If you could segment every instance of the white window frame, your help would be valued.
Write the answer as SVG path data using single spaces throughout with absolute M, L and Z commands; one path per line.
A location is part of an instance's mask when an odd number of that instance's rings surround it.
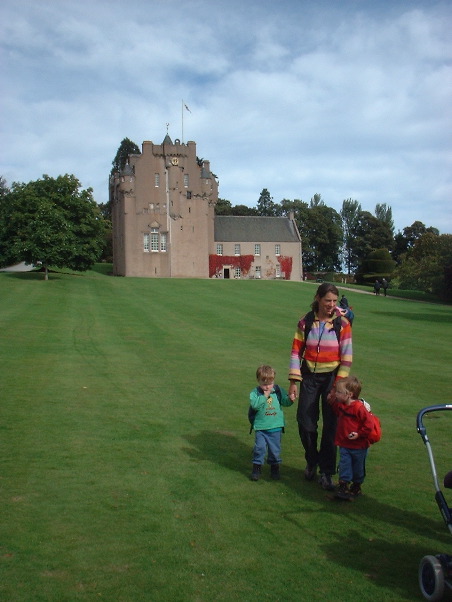
M 159 251 L 159 229 L 157 228 L 151 228 L 151 252 L 155 253 Z
M 281 245 L 279 244 L 275 244 L 275 254 L 276 256 L 280 256 L 281 254 Z
M 184 187 L 187 188 L 188 188 L 189 184 L 189 174 L 184 174 L 183 179 L 184 183 Z
M 155 187 L 159 187 L 160 183 L 160 175 L 159 173 L 155 173 L 154 178 L 154 185 Z
M 276 271 L 276 278 L 280 278 L 281 276 L 281 267 L 279 263 L 277 263 L 275 267 Z
M 151 252 L 150 251 L 150 234 L 148 233 L 144 233 L 143 236 L 143 251 L 147 253 Z
M 254 255 L 256 256 L 260 256 L 261 254 L 261 245 L 259 243 L 255 243 L 254 248 Z
M 255 278 L 257 279 L 261 279 L 262 275 L 261 272 L 261 266 L 255 266 Z
M 235 243 L 237 244 L 234 245 L 234 252 L 235 256 L 240 256 L 241 254 L 241 249 L 240 244 Z
M 162 252 L 166 252 L 167 250 L 167 233 L 165 232 L 161 233 L 160 234 L 160 251 Z
M 234 277 L 239 279 L 240 277 L 241 279 L 241 267 L 239 266 L 235 266 L 234 271 Z
M 216 253 L 218 256 L 222 256 L 223 254 L 223 244 L 219 243 L 217 243 L 216 248 Z

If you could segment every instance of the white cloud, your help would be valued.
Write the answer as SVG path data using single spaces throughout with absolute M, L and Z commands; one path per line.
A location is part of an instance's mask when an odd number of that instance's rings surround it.
M 0 172 L 9 181 L 28 181 L 44 174 L 74 173 L 85 187 L 92 186 L 98 202 L 106 202 L 108 173 L 121 140 L 126 136 L 140 145 L 143 140 L 162 141 L 168 121 L 171 138 L 182 138 L 182 98 L 192 111 L 184 114 L 184 140 L 196 140 L 198 155 L 209 159 L 220 181 L 220 196 L 236 204 L 255 205 L 263 188 L 267 188 L 277 203 L 284 198 L 308 200 L 319 192 L 327 204 L 339 210 L 344 198 L 354 198 L 371 212 L 379 202 L 390 204 L 398 230 L 417 220 L 452 233 L 450 140 L 452 87 L 450 33 L 452 11 L 448 3 L 397 0 L 380 3 L 288 0 L 276 3 L 269 0 L 214 2 L 207 0 L 187 0 L 175 10 L 174 5 L 162 0 L 137 0 L 132 4 L 111 0 L 48 1 L 4 0 L 0 10 L 0 33 L 4 58 L 2 106 L 2 154 Z

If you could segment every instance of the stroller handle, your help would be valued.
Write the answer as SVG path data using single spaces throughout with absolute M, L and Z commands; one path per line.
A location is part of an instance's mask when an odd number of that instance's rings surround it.
M 420 410 L 417 415 L 416 426 L 417 424 L 417 430 L 421 436 L 425 444 L 428 440 L 427 434 L 426 432 L 426 428 L 423 423 L 423 418 L 425 414 L 432 412 L 446 410 L 452 410 L 452 404 L 444 404 L 440 405 L 434 405 L 426 407 Z

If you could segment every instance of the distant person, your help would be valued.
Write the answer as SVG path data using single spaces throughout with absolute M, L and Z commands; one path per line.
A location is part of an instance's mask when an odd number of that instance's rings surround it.
M 304 473 L 305 479 L 311 481 L 317 477 L 317 466 L 320 472 L 319 481 L 321 488 L 334 491 L 332 477 L 336 472 L 336 458 L 337 450 L 334 442 L 336 429 L 336 417 L 328 401 L 328 395 L 337 380 L 348 376 L 352 361 L 352 331 L 350 321 L 340 314 L 344 311 L 336 307 L 339 294 L 335 284 L 323 283 L 318 287 L 312 306 L 312 310 L 299 320 L 292 344 L 290 359 L 289 378 L 289 397 L 294 400 L 298 392 L 297 383 L 300 383 L 297 417 L 300 439 L 305 452 L 306 466 Z M 320 406 L 322 411 L 322 432 L 320 446 L 318 448 L 318 423 L 320 415 Z M 305 328 L 310 323 L 312 324 L 307 335 Z
M 382 280 L 382 287 L 384 292 L 384 296 L 387 296 L 388 283 L 386 279 L 384 277 Z
M 370 445 L 368 438 L 373 426 L 371 415 L 359 398 L 361 391 L 361 383 L 356 377 L 350 376 L 338 381 L 330 395 L 329 400 L 333 411 L 337 417 L 337 428 L 335 442 L 339 447 L 339 485 L 335 495 L 340 499 L 349 500 L 362 494 L 361 486 L 364 481 L 366 470 L 365 466 L 368 449 Z
M 342 295 L 341 299 L 339 303 L 339 306 L 344 309 L 346 309 L 349 307 L 349 303 L 347 297 L 346 299 L 345 295 Z
M 262 365 L 257 368 L 256 375 L 258 386 L 250 392 L 250 412 L 252 412 L 252 423 L 255 433 L 255 443 L 253 451 L 253 465 L 250 479 L 256 481 L 260 478 L 263 465 L 267 454 L 267 462 L 270 466 L 271 478 L 278 480 L 280 476 L 281 450 L 281 442 L 285 421 L 282 406 L 292 406 L 295 396 L 290 397 L 284 389 L 275 384 L 275 371 L 271 366 Z
M 380 293 L 381 284 L 378 279 L 377 279 L 374 284 L 374 291 L 376 295 L 379 295 Z

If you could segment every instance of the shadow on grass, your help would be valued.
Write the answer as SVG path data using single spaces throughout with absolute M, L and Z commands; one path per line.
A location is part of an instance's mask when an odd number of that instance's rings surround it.
M 35 280 L 44 281 L 45 279 L 44 274 L 38 269 L 28 272 L 1 272 L 5 277 L 15 279 L 27 281 L 37 281 Z M 57 272 L 48 272 L 48 280 L 61 279 L 61 274 Z
M 400 595 L 402 599 L 410 600 L 419 598 L 417 579 L 418 564 L 424 555 L 448 552 L 450 548 L 450 538 L 439 513 L 437 519 L 428 519 L 416 512 L 382 502 L 367 494 L 351 503 L 336 500 L 331 492 L 325 492 L 315 483 L 304 481 L 302 474 L 302 453 L 300 449 L 300 467 L 294 467 L 283 463 L 281 484 L 292 489 L 301 498 L 297 508 L 281 512 L 281 519 L 288 522 L 302 534 L 308 532 L 315 536 L 316 522 L 331 523 L 330 535 L 336 539 L 321 546 L 329 560 L 339 565 L 359 571 L 370 581 L 383 588 L 391 588 Z M 249 477 L 251 465 L 251 453 L 254 437 L 248 446 L 231 432 L 220 431 L 203 431 L 195 435 L 187 435 L 186 439 L 190 446 L 184 450 L 193 460 L 200 461 L 208 460 L 224 468 L 239 473 L 244 480 Z M 433 544 L 417 542 L 421 537 L 434 540 Z M 264 468 L 263 481 L 270 477 Z M 334 515 L 339 519 L 335 523 Z
M 388 539 L 372 538 L 366 538 L 357 530 L 352 529 L 338 537 L 336 542 L 330 543 L 321 547 L 330 561 L 349 569 L 352 565 L 355 570 L 361 572 L 365 578 L 374 583 L 379 587 L 390 589 L 402 599 L 411 600 L 421 599 L 417 578 L 419 564 L 423 556 L 431 553 L 436 554 L 439 550 L 426 550 L 425 546 L 417 543 L 391 541 L 389 532 Z
M 281 463 L 282 483 L 302 496 L 299 501 L 304 502 L 314 501 L 316 505 L 310 508 L 303 503 L 303 508 L 284 513 L 284 518 L 303 529 L 303 524 L 298 524 L 297 515 L 311 512 L 318 514 L 324 512 L 339 511 L 344 514 L 350 513 L 351 521 L 359 520 L 361 516 L 366 519 L 370 516 L 373 521 L 377 521 L 386 528 L 390 530 L 391 526 L 413 532 L 417 537 L 422 536 L 435 539 L 440 543 L 450 547 L 450 537 L 445 529 L 443 520 L 439 512 L 430 519 L 409 509 L 402 508 L 379 501 L 366 492 L 364 496 L 353 503 L 342 503 L 333 499 L 333 495 L 320 489 L 317 483 L 304 481 L 302 474 L 302 453 L 300 448 L 300 468 Z M 184 450 L 193 460 L 200 461 L 208 460 L 218 465 L 241 474 L 244 478 L 248 478 L 251 470 L 251 455 L 254 439 L 247 445 L 237 438 L 233 433 L 226 431 L 203 431 L 195 435 L 189 435 L 185 437 L 191 447 Z M 318 503 L 325 502 L 324 509 L 318 507 Z M 264 467 L 263 478 L 268 478 L 267 472 Z
M 90 271 L 92 271 L 98 273 L 102 275 L 112 276 L 113 274 L 113 267 L 111 263 L 96 263 L 91 267 Z

